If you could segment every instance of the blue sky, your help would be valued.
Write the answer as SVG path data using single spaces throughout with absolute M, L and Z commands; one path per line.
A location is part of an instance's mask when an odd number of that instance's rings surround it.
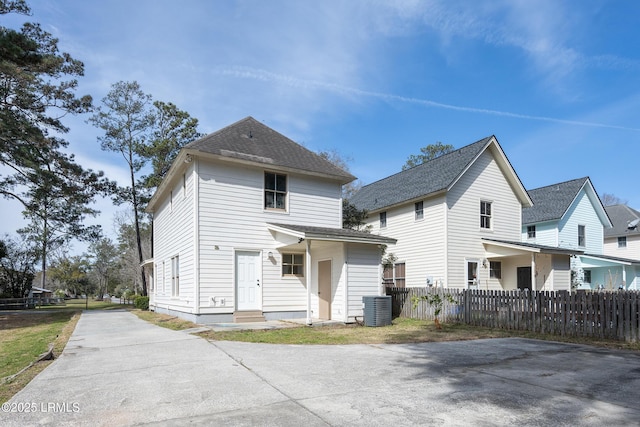
M 495 135 L 526 188 L 530 189 L 589 175 L 599 194 L 612 193 L 640 209 L 639 177 L 640 140 L 640 3 L 587 0 L 573 2 L 552 0 L 432 1 L 312 1 L 104 0 L 100 1 L 31 0 L 32 17 L 2 16 L 3 26 L 15 27 L 26 19 L 36 22 L 59 39 L 59 48 L 85 63 L 85 76 L 80 79 L 78 95 L 91 94 L 97 106 L 115 81 L 138 81 L 145 92 L 162 101 L 171 102 L 200 120 L 200 132 L 211 132 L 250 115 L 312 150 L 335 150 L 350 159 L 350 171 L 366 184 L 399 171 L 409 155 L 418 153 L 420 147 L 440 141 L 458 148 L 490 135 Z M 116 154 L 102 152 L 96 139 L 100 132 L 86 123 L 87 116 L 64 118 L 71 131 L 66 136 L 79 162 L 124 183 L 128 172 Z M 22 224 L 19 205 L 3 200 L 1 233 L 11 233 Z M 113 234 L 113 212 L 125 210 L 103 199 L 96 205 L 103 213 L 98 220 L 108 234 Z

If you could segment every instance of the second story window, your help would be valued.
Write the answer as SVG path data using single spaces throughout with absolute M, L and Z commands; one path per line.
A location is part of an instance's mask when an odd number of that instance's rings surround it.
M 534 225 L 530 226 L 527 226 L 527 237 L 530 238 L 535 238 L 536 236 L 536 226 Z
M 265 172 L 264 209 L 286 210 L 287 186 L 287 175 L 268 172 Z
M 420 220 L 424 218 L 423 203 L 423 201 L 421 201 L 415 203 L 415 220 Z
M 492 202 L 482 201 L 480 203 L 480 227 L 483 229 L 491 229 L 492 207 Z
M 586 245 L 586 233 L 585 228 L 587 228 L 583 225 L 578 225 L 578 246 L 581 247 L 585 247 Z
M 384 212 L 382 212 L 379 214 L 380 228 L 385 228 L 387 225 L 387 220 L 386 211 Z
M 627 240 L 626 236 L 622 236 L 617 238 L 618 242 L 618 248 L 626 248 L 627 244 Z

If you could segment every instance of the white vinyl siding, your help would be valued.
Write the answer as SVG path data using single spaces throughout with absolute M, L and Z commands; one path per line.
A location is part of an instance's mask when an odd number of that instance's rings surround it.
M 380 283 L 379 264 L 380 264 L 379 249 L 375 245 L 349 244 L 347 247 L 347 262 L 346 266 L 347 270 L 348 294 L 348 321 L 353 321 L 356 316 L 363 316 L 363 296 L 379 295 L 376 293 L 372 293 L 371 283 Z
M 312 271 L 311 308 L 313 314 L 319 313 L 319 299 L 317 295 L 318 275 L 318 261 L 330 260 L 332 267 L 332 274 L 331 278 L 332 284 L 331 316 L 332 320 L 347 321 L 345 297 L 346 273 L 348 267 L 345 263 L 345 252 L 344 245 L 340 244 L 338 245 L 325 242 L 315 242 L 312 246 L 312 256 L 314 260 L 311 271 Z M 306 291 L 304 297 L 305 304 L 304 309 L 306 309 Z
M 387 253 L 393 253 L 397 258 L 398 263 L 405 262 L 406 272 L 405 282 L 407 287 L 417 287 L 426 286 L 427 277 L 431 277 L 433 281 L 444 282 L 445 274 L 445 254 L 446 230 L 444 197 L 440 196 L 423 200 L 424 221 L 415 221 L 415 204 L 412 202 L 387 210 L 387 226 L 381 229 L 375 215 L 371 216 L 367 219 L 367 224 L 372 226 L 372 233 L 391 237 L 397 240 L 397 244 L 388 246 Z
M 163 203 L 159 206 L 154 214 L 153 230 L 154 234 L 154 259 L 159 260 L 159 269 L 158 286 L 155 294 L 154 303 L 161 307 L 173 306 L 187 312 L 195 312 L 195 289 L 194 285 L 195 273 L 193 252 L 194 230 L 193 222 L 194 208 L 193 194 L 194 178 L 194 167 L 191 163 L 184 176 L 184 183 L 182 173 L 171 182 L 172 186 Z M 172 258 L 177 256 L 180 260 L 180 275 L 179 296 L 172 297 Z
M 282 254 L 277 251 L 273 235 L 267 229 L 266 223 L 281 223 L 341 228 L 341 186 L 336 182 L 289 173 L 287 177 L 288 193 L 287 212 L 263 209 L 264 170 L 257 167 L 224 164 L 217 162 L 203 162 L 200 166 L 200 209 L 199 213 L 200 231 L 200 299 L 201 313 L 231 313 L 235 304 L 234 266 L 233 249 L 263 251 L 262 289 L 263 297 L 262 307 L 264 312 L 275 311 L 306 311 L 306 290 L 304 277 L 282 276 Z M 225 306 L 214 305 L 211 299 L 215 297 L 217 301 L 225 298 Z M 273 261 L 266 255 L 270 251 L 273 255 Z
M 492 155 L 489 151 L 484 151 L 447 194 L 447 229 L 448 287 L 462 288 L 466 287 L 466 260 L 483 260 L 485 253 L 481 238 L 518 241 L 521 237 L 521 212 L 522 206 Z M 479 228 L 479 209 L 481 201 L 491 201 L 491 230 Z M 489 268 L 480 268 L 478 274 L 478 284 L 480 289 L 501 289 L 499 280 L 489 280 Z M 505 277 L 506 264 L 503 264 L 503 277 Z
M 604 254 L 607 255 L 623 258 L 640 260 L 640 234 L 629 234 L 626 238 L 626 247 L 620 247 L 618 243 L 618 237 L 607 237 L 604 242 Z

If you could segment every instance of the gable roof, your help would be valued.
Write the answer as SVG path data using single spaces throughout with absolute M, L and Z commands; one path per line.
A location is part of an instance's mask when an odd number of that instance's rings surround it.
M 190 143 L 182 148 L 174 160 L 171 167 L 148 204 L 146 210 L 152 212 L 172 180 L 186 167 L 185 163 L 191 162 L 191 156 L 196 156 L 227 161 L 244 164 L 257 165 L 276 171 L 293 172 L 334 180 L 344 184 L 356 179 L 353 175 L 338 167 L 321 156 L 311 151 L 249 116 L 239 121 Z
M 628 224 L 632 221 L 640 219 L 640 212 L 625 205 L 621 204 L 619 205 L 607 206 L 605 209 L 611 220 L 613 227 L 609 229 L 604 229 L 604 237 L 613 237 L 631 235 L 636 235 L 640 234 L 640 223 L 635 228 L 631 229 L 628 228 Z
M 533 206 L 522 209 L 522 224 L 524 225 L 559 220 L 563 218 L 578 196 L 580 192 L 583 188 L 591 201 L 601 222 L 606 228 L 611 226 L 608 216 L 591 182 L 589 177 L 584 177 L 531 190 L 529 190 L 529 194 L 533 202 Z
M 522 204 L 526 206 L 531 203 L 526 191 L 494 136 L 490 136 L 476 142 L 383 179 L 362 187 L 350 201 L 359 209 L 364 209 L 370 212 L 379 210 L 441 192 L 448 191 L 484 151 L 493 147 L 494 156 L 510 182 Z
M 250 116 L 186 145 L 184 148 L 191 153 L 203 153 L 223 158 L 245 162 L 256 163 L 274 168 L 278 167 L 301 172 L 319 175 L 339 180 L 343 184 L 353 181 L 355 177 L 327 160 L 253 118 Z

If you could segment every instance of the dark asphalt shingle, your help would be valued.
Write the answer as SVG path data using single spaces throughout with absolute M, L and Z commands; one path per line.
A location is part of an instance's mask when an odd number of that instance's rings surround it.
M 607 206 L 605 209 L 614 227 L 610 229 L 605 228 L 604 233 L 604 237 L 611 237 L 632 235 L 636 235 L 640 234 L 640 223 L 634 229 L 629 229 L 628 226 L 630 222 L 640 218 L 640 212 L 625 205 L 621 204 L 619 205 Z
M 432 194 L 446 189 L 484 149 L 494 136 L 490 136 L 471 144 L 441 156 L 409 169 L 362 187 L 349 201 L 359 209 L 364 209 L 368 211 L 373 211 Z
M 291 224 L 270 223 L 270 225 L 281 227 L 294 231 L 306 234 L 316 238 L 321 237 L 329 239 L 335 239 L 339 240 L 352 238 L 367 241 L 382 241 L 389 244 L 395 244 L 397 240 L 392 238 L 378 235 L 367 232 L 348 229 L 310 226 Z
M 560 219 L 568 209 L 580 190 L 590 178 L 584 177 L 531 190 L 527 190 L 533 202 L 533 206 L 522 209 L 522 225 L 532 224 Z
M 310 172 L 334 177 L 343 183 L 347 183 L 355 179 L 355 177 L 332 163 L 251 117 L 248 117 L 186 145 L 185 148 L 211 154 L 259 163 L 273 168 L 284 167 L 298 170 L 302 172 Z

